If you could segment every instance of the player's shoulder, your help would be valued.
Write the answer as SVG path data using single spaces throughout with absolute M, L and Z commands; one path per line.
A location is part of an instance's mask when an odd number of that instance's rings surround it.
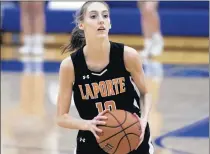
M 75 79 L 74 69 L 72 61 L 70 56 L 62 60 L 62 61 L 60 65 L 59 75 L 60 77 L 58 78 L 62 78 L 64 81 L 64 79 L 67 80 L 67 79 L 73 83 Z
M 112 44 L 112 46 L 116 47 L 113 49 L 121 48 L 119 49 L 124 49 L 122 50 L 117 50 L 119 51 L 123 51 L 124 57 L 129 58 L 129 59 L 132 58 L 137 58 L 135 57 L 139 56 L 137 51 L 133 48 L 125 45 L 125 44 L 117 42 L 111 42 Z
M 131 47 L 125 46 L 124 49 L 124 60 L 125 66 L 128 72 L 130 72 L 136 68 L 137 68 L 141 66 L 140 63 L 141 65 L 141 59 L 139 54 L 135 49 Z
M 140 58 L 138 57 L 140 57 L 138 52 L 133 48 L 128 46 L 124 46 L 124 59 L 128 61 L 134 61 L 138 59 Z
M 62 61 L 60 65 L 60 69 L 63 69 L 72 72 L 70 71 L 74 71 L 74 68 L 71 56 L 69 56 L 64 59 Z

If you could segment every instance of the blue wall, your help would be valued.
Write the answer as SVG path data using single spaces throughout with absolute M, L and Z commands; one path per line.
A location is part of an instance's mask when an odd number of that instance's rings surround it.
M 208 36 L 209 32 L 209 27 L 208 23 L 209 17 L 209 2 L 196 2 L 181 1 L 177 2 L 160 2 L 159 11 L 161 22 L 161 27 L 162 33 L 166 36 Z M 141 16 L 135 1 L 127 1 L 122 2 L 110 1 L 109 4 L 111 8 L 111 12 L 112 28 L 110 32 L 112 34 L 141 34 L 141 26 L 140 22 Z M 74 26 L 74 24 L 72 24 L 74 11 L 58 11 L 50 10 L 46 8 L 46 28 L 47 32 L 52 33 L 63 33 L 70 32 Z M 20 32 L 20 10 L 19 5 L 15 5 L 15 7 L 4 9 L 3 24 L 2 26 L 5 31 Z
M 209 8 L 209 2 L 207 1 L 169 1 L 171 2 L 167 1 L 161 1 L 159 4 L 159 9 L 178 9 L 176 10 L 183 9 L 204 9 L 208 10 Z M 135 1 L 107 1 L 107 2 L 111 8 L 120 8 L 125 7 L 136 8 L 137 4 L 137 2 Z

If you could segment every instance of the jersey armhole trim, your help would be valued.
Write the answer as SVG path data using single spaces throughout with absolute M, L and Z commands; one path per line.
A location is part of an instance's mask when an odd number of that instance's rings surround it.
M 129 74 L 130 77 L 131 75 L 129 71 L 127 71 L 125 64 L 125 57 L 124 59 L 125 55 L 124 52 L 125 54 L 125 45 L 123 45 L 122 59 L 123 66 L 125 73 Z

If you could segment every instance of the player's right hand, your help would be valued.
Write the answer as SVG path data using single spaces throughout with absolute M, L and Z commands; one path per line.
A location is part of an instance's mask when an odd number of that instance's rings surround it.
M 105 116 L 103 115 L 109 111 L 110 110 L 104 110 L 104 111 L 100 113 L 95 117 L 91 120 L 87 120 L 87 130 L 91 131 L 96 138 L 97 139 L 99 139 L 99 137 L 100 136 L 96 135 L 102 133 L 102 130 L 97 127 L 97 125 L 106 125 L 106 123 L 107 122 L 103 121 L 109 119 Z

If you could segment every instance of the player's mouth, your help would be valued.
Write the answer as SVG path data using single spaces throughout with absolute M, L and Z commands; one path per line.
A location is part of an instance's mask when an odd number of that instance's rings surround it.
M 106 30 L 105 27 L 100 27 L 99 26 L 98 31 L 105 31 Z

